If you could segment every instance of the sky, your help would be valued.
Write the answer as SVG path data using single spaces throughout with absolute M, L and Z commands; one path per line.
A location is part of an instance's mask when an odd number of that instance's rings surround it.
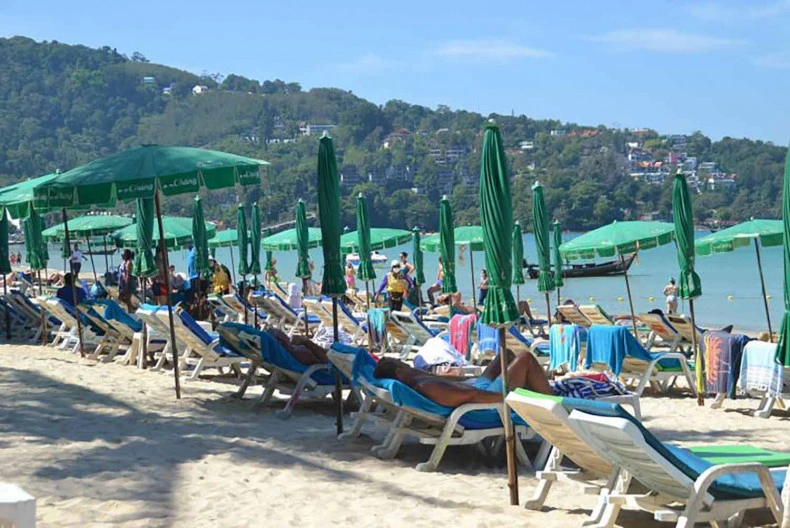
M 655 129 L 662 133 L 690 133 L 698 129 L 715 139 L 725 136 L 755 138 L 785 145 L 790 137 L 790 30 L 790 0 L 692 2 L 654 0 L 650 2 L 569 0 L 542 2 L 522 0 L 480 1 L 421 1 L 377 2 L 350 0 L 332 2 L 249 0 L 142 0 L 115 2 L 104 0 L 0 0 L 0 37 L 17 35 L 97 47 L 108 45 L 128 55 L 137 50 L 153 61 L 201 73 L 232 73 L 259 80 L 278 78 L 301 83 L 304 88 L 329 86 L 347 89 L 380 105 L 393 98 L 433 107 L 440 104 L 481 113 L 524 114 L 534 118 L 550 118 L 582 124 Z

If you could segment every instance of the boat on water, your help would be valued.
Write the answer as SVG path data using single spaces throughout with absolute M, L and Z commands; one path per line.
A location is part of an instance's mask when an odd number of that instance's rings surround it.
M 375 268 L 380 268 L 385 266 L 388 261 L 388 257 L 385 255 L 374 250 L 371 254 L 371 259 Z M 359 253 L 351 253 L 346 256 L 346 262 L 349 263 L 350 262 L 355 268 L 359 266 Z
M 600 263 L 578 264 L 563 267 L 562 276 L 566 278 L 601 277 L 606 276 L 624 275 L 627 272 L 636 257 L 636 252 L 623 260 L 617 260 Z M 531 279 L 538 279 L 538 266 L 534 264 L 530 264 L 527 269 L 528 274 Z

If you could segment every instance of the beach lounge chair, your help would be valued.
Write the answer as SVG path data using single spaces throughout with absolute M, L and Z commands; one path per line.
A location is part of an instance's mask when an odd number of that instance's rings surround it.
M 20 311 L 26 313 L 28 318 L 35 326 L 35 331 L 30 339 L 33 342 L 38 342 L 41 338 L 42 328 L 41 323 L 43 314 L 44 326 L 43 330 L 47 335 L 60 327 L 62 322 L 44 309 L 40 304 L 18 290 L 13 289 L 9 291 L 7 299 L 10 303 L 15 305 Z
M 585 368 L 596 368 L 600 370 L 607 370 L 622 378 L 634 380 L 636 384 L 635 393 L 640 396 L 648 383 L 666 393 L 679 377 L 684 377 L 691 391 L 695 393 L 695 385 L 685 356 L 680 352 L 652 353 L 648 352 L 631 332 L 629 327 L 593 325 L 589 330 L 584 364 Z
M 723 456 L 721 461 L 707 460 L 697 453 L 663 443 L 654 437 L 640 422 L 619 406 L 595 402 L 580 403 L 570 414 L 569 421 L 581 439 L 612 465 L 618 467 L 650 490 L 641 496 L 629 495 L 626 489 L 616 488 L 605 498 L 614 511 L 604 525 L 613 526 L 620 508 L 625 505 L 651 512 L 656 520 L 676 523 L 677 527 L 692 527 L 697 522 L 707 522 L 717 526 L 737 526 L 747 510 L 769 508 L 778 525 L 782 523 L 783 507 L 780 494 L 787 470 L 772 470 L 757 461 L 729 463 L 731 457 Z
M 666 317 L 670 323 L 686 342 L 691 343 L 694 330 L 690 320 L 686 315 L 666 314 Z M 700 343 L 702 339 L 702 335 L 705 330 L 697 326 L 696 331 L 696 342 Z
M 296 360 L 271 334 L 240 323 L 223 323 L 218 326 L 218 331 L 222 345 L 249 360 L 251 364 L 236 397 L 242 398 L 257 370 L 261 367 L 270 373 L 264 384 L 264 389 L 257 405 L 267 405 L 271 400 L 276 389 L 282 394 L 290 396 L 284 408 L 276 413 L 279 418 L 289 418 L 298 402 L 302 397 L 324 398 L 335 390 L 335 377 L 330 364 L 305 365 Z M 345 388 L 350 388 L 346 379 L 344 383 Z
M 550 341 L 542 338 L 533 339 L 520 333 L 515 326 L 511 326 L 506 332 L 506 346 L 512 350 L 515 354 L 532 353 L 541 365 L 545 367 L 549 364 L 550 354 Z M 499 334 L 498 330 L 478 322 L 477 331 L 473 334 L 477 337 L 474 346 L 473 356 L 476 363 L 492 360 L 499 349 Z
M 40 326 L 40 320 L 36 322 L 26 311 L 22 310 L 12 301 L 8 297 L 4 296 L 0 298 L 0 324 L 4 325 L 6 316 L 8 317 L 9 324 L 15 338 L 28 338 L 35 333 L 36 326 Z M 6 333 L 2 333 L 3 338 Z
M 665 347 L 671 352 L 678 351 L 682 351 L 684 347 L 692 345 L 689 341 L 686 341 L 683 337 L 674 327 L 663 313 L 644 313 L 637 316 L 640 321 L 650 329 L 650 333 L 644 347 L 649 351 L 656 347 Z
M 393 311 L 390 314 L 390 320 L 408 336 L 405 343 L 402 343 L 401 354 L 402 356 L 406 355 L 414 349 L 424 345 L 431 338 L 437 336 L 448 327 L 445 323 L 431 323 L 417 318 L 413 312 Z
M 305 330 L 305 317 L 307 320 L 307 327 L 318 325 L 321 321 L 317 317 L 309 315 L 303 310 L 297 311 L 277 296 L 270 295 L 257 299 L 257 301 L 267 315 L 272 321 L 268 324 L 283 331 L 290 337 L 296 333 Z
M 564 324 L 555 324 L 550 327 L 549 334 L 549 371 L 562 371 L 573 372 L 577 370 L 578 366 L 583 359 L 586 348 L 587 334 L 587 330 L 584 326 L 562 323 Z
M 616 323 L 614 319 L 607 314 L 601 306 L 597 304 L 591 305 L 580 305 L 579 310 L 592 324 L 603 325 L 615 325 Z
M 135 313 L 136 317 L 147 326 L 148 349 L 149 353 L 153 353 L 156 364 L 149 370 L 154 371 L 161 370 L 172 358 L 170 335 L 170 331 L 166 306 L 161 306 L 146 304 L 142 304 Z M 128 363 L 133 363 L 136 356 L 138 368 L 143 368 L 145 359 L 142 353 L 142 341 L 143 337 L 142 332 L 136 336 L 136 347 L 132 347 L 133 352 L 128 359 Z M 179 355 L 183 354 L 186 349 L 184 344 L 177 342 L 176 344 Z M 159 345 L 152 348 L 153 342 Z
M 89 359 L 98 360 L 102 352 L 107 352 L 106 356 L 101 359 L 105 362 L 111 362 L 122 348 L 124 353 L 131 344 L 131 339 L 126 339 L 121 331 L 117 329 L 113 323 L 107 320 L 95 310 L 90 301 L 78 304 L 78 310 L 93 327 L 100 329 L 101 333 L 101 338 L 96 348 L 88 357 Z
M 367 344 L 367 328 L 363 324 L 364 320 L 357 319 L 351 311 L 342 302 L 338 300 L 337 319 L 338 323 L 338 327 L 351 336 L 353 342 L 360 345 Z M 333 328 L 333 303 L 331 300 L 305 297 L 302 302 L 305 309 L 305 313 L 313 315 L 320 320 L 320 324 L 329 329 Z
M 238 312 L 232 307 L 227 304 L 221 295 L 215 294 L 209 294 L 207 297 L 207 302 L 212 309 L 217 319 L 223 322 L 240 322 L 239 318 L 241 314 L 241 321 L 243 321 L 243 315 Z
M 740 389 L 748 395 L 761 398 L 759 404 L 753 415 L 762 418 L 769 418 L 773 408 L 778 402 L 781 407 L 785 408 L 785 399 L 790 397 L 790 391 L 788 370 L 774 360 L 777 344 L 759 341 L 750 341 L 744 348 L 741 360 L 739 382 Z M 717 398 L 717 403 L 724 398 Z
M 180 307 L 176 307 L 174 321 L 176 340 L 182 344 L 187 349 L 180 356 L 180 367 L 183 371 L 188 366 L 195 367 L 188 379 L 196 379 L 205 368 L 216 368 L 221 369 L 228 366 L 238 377 L 242 376 L 240 365 L 244 357 L 222 346 L 218 335 L 211 335 L 198 324 L 187 311 Z M 157 311 L 155 315 L 159 318 L 161 323 L 169 327 L 169 317 L 166 309 Z
M 62 328 L 63 334 L 58 346 L 59 349 L 65 349 L 72 345 L 72 351 L 75 352 L 79 349 L 79 341 L 77 321 L 76 319 L 77 315 L 72 306 L 64 301 L 56 297 L 52 297 L 45 300 L 47 309 L 57 318 L 62 321 L 66 328 Z M 88 321 L 83 318 L 82 337 L 85 345 L 94 345 L 98 346 L 101 340 L 101 334 L 95 327 L 88 324 Z
M 238 322 L 244 322 L 246 314 L 248 324 L 253 324 L 256 318 L 255 308 L 251 306 L 236 293 L 232 293 L 230 294 L 226 294 L 222 296 L 223 301 L 236 312 L 237 316 Z M 264 317 L 260 313 L 256 316 L 259 323 Z
M 582 313 L 577 305 L 571 304 L 563 304 L 557 306 L 557 310 L 564 320 L 570 323 L 589 328 L 592 324 L 588 318 Z
M 436 470 L 447 448 L 452 445 L 475 445 L 485 450 L 485 440 L 502 438 L 504 431 L 500 415 L 502 404 L 466 404 L 453 409 L 438 405 L 399 381 L 391 379 L 376 379 L 373 374 L 376 362 L 365 349 L 334 343 L 329 352 L 330 360 L 342 371 L 348 371 L 349 356 L 353 357 L 351 379 L 353 384 L 361 388 L 364 395 L 362 409 L 355 415 L 352 429 L 341 437 L 348 438 L 357 438 L 366 422 L 388 429 L 383 443 L 372 448 L 372 453 L 379 458 L 386 459 L 395 458 L 405 438 L 412 437 L 422 444 L 434 446 L 428 461 L 418 464 L 415 468 L 420 471 L 432 471 Z M 526 427 L 523 421 L 514 416 L 515 433 L 521 441 L 537 439 L 534 431 Z M 533 465 L 520 442 L 516 442 L 516 453 L 520 462 L 529 467 Z M 549 447 L 543 442 L 533 463 L 537 467 L 541 465 L 548 453 Z M 496 441 L 494 447 L 500 446 L 501 442 Z

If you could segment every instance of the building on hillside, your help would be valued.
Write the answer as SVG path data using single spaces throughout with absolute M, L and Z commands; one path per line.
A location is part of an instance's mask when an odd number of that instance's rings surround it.
M 193 86 L 192 91 L 193 95 L 200 95 L 208 92 L 209 90 L 208 86 L 202 85 L 197 85 Z
M 703 162 L 698 165 L 698 170 L 705 173 L 711 173 L 719 171 L 715 162 L 710 161 L 708 162 Z
M 443 170 L 437 172 L 437 187 L 441 193 L 447 194 L 447 193 L 451 192 L 454 185 L 455 179 L 455 172 L 451 170 Z
M 466 155 L 467 151 L 466 147 L 460 146 L 453 146 L 446 149 L 444 153 L 445 157 L 445 161 L 448 163 L 453 163 L 462 157 Z
M 686 152 L 682 152 L 670 151 L 667 156 L 666 160 L 667 164 L 671 167 L 675 167 L 682 164 L 686 157 Z
M 403 141 L 408 138 L 411 134 L 406 128 L 400 128 L 393 131 L 385 137 L 382 143 L 382 148 L 387 149 L 392 148 L 395 143 Z
M 635 149 L 631 149 L 628 153 L 628 158 L 629 162 L 634 163 L 639 163 L 643 162 L 652 161 L 653 159 L 652 155 L 647 151 L 637 148 Z
M 633 142 L 628 142 L 626 143 L 626 147 L 631 150 L 634 149 L 640 149 L 642 145 L 640 142 L 636 141 L 631 141 Z
M 684 172 L 689 171 L 697 171 L 697 157 L 686 157 L 682 163 L 681 168 Z
M 385 171 L 385 178 L 389 181 L 400 181 L 408 183 L 412 183 L 414 180 L 414 170 L 408 165 L 403 166 L 390 166 Z
M 715 173 L 715 175 L 710 175 L 707 179 L 706 186 L 708 191 L 713 191 L 738 188 L 736 180 L 737 176 L 733 174 Z
M 519 144 L 519 148 L 522 150 L 533 150 L 534 148 L 534 142 L 532 141 L 521 141 Z
M 273 121 L 273 126 L 274 130 L 281 130 L 285 129 L 285 126 L 279 116 L 274 116 Z
M 550 131 L 550 136 L 560 137 L 564 137 L 568 134 L 566 130 L 559 129 L 555 129 Z
M 669 175 L 669 173 L 664 163 L 660 161 L 644 161 L 640 162 L 631 162 L 629 175 L 635 179 L 641 179 L 650 184 L 660 184 L 664 182 Z
M 299 129 L 300 134 L 304 136 L 320 135 L 324 132 L 330 133 L 337 126 L 333 124 L 321 124 L 301 123 Z
M 142 84 L 144 85 L 151 86 L 155 86 L 157 83 L 156 78 L 153 76 L 144 76 L 142 80 Z
M 361 174 L 360 174 L 356 165 L 344 165 L 340 170 L 340 180 L 342 185 L 349 188 L 353 187 L 365 181 Z

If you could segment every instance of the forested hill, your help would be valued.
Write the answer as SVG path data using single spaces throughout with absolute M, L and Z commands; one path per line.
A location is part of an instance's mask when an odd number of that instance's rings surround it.
M 450 194 L 458 223 L 478 223 L 477 187 L 482 129 L 487 118 L 494 118 L 501 127 L 514 182 L 513 195 L 517 218 L 528 227 L 533 181 L 543 182 L 549 213 L 570 229 L 588 229 L 617 219 L 668 218 L 671 204 L 671 173 L 682 168 L 697 188 L 695 211 L 700 222 L 741 220 L 750 217 L 779 217 L 785 148 L 759 141 L 725 138 L 714 143 L 702 134 L 660 136 L 652 130 L 625 130 L 533 119 L 523 116 L 483 115 L 442 106 L 432 109 L 395 100 L 379 107 L 343 89 L 321 88 L 303 91 L 298 83 L 275 80 L 257 81 L 234 75 L 199 75 L 152 63 L 136 52 L 130 58 L 109 47 L 94 49 L 18 37 L 0 40 L 0 185 L 72 167 L 102 155 L 144 143 L 177 144 L 213 148 L 266 159 L 272 163 L 265 183 L 258 190 L 216 192 L 208 202 L 208 217 L 232 219 L 234 201 L 260 199 L 268 222 L 291 218 L 296 198 L 305 198 L 314 208 L 317 140 L 323 130 L 332 129 L 343 184 L 345 224 L 354 227 L 353 196 L 362 191 L 369 197 L 373 226 L 436 228 L 440 195 Z M 170 214 L 188 214 L 187 198 L 166 200 Z

